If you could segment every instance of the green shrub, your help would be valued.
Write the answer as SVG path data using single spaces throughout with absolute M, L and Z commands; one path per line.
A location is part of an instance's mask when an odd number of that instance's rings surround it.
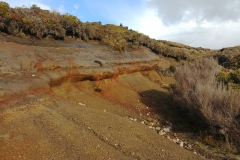
M 234 83 L 239 84 L 240 84 L 240 69 L 239 69 L 235 71 L 230 73 L 230 76 Z

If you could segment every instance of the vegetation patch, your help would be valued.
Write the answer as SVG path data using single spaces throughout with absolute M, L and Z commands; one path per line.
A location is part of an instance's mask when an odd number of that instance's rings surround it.
M 194 121 L 201 121 L 210 126 L 212 134 L 222 136 L 226 144 L 227 149 L 231 150 L 231 148 L 238 147 L 239 151 L 240 141 L 240 123 L 239 119 L 240 115 L 240 104 L 239 102 L 240 92 L 236 90 L 229 88 L 225 87 L 223 84 L 218 82 L 217 76 L 221 70 L 221 66 L 213 59 L 202 59 L 192 63 L 188 65 L 183 66 L 178 69 L 175 74 L 176 83 L 176 87 L 174 90 L 174 99 L 181 104 L 182 108 L 187 111 Z M 210 141 L 212 137 L 207 141 Z

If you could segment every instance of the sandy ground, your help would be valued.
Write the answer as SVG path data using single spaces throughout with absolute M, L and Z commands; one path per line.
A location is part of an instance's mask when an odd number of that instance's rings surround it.
M 155 62 L 159 63 L 160 59 L 145 49 L 122 54 L 103 47 L 76 48 L 53 46 L 49 47 L 43 46 L 41 42 L 39 46 L 18 44 L 11 42 L 7 42 L 9 39 L 1 37 L 0 46 L 1 63 L 0 68 L 0 160 L 25 159 L 92 159 L 143 159 L 155 159 L 202 159 L 202 157 L 191 152 L 170 141 L 165 137 L 159 135 L 156 131 L 141 123 L 145 119 L 151 118 L 154 119 L 162 118 L 156 112 L 166 107 L 166 102 L 169 101 L 169 92 L 161 87 L 161 83 L 172 83 L 170 79 L 165 79 L 157 74 L 152 68 Z M 93 61 L 97 58 L 104 62 L 104 67 L 100 66 Z M 94 78 L 107 73 L 108 77 Z M 86 74 L 80 74 L 83 72 L 89 72 Z M 56 81 L 59 83 L 51 83 Z

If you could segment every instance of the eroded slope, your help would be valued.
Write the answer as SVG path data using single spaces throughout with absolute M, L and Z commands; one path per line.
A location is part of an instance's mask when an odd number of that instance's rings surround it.
M 59 47 L 30 46 L 0 41 L 1 68 L 0 91 L 0 157 L 3 159 L 167 159 L 202 159 L 197 155 L 184 149 L 161 136 L 154 130 L 140 123 L 144 119 L 148 117 L 158 117 L 155 111 L 165 107 L 163 103 L 168 98 L 168 91 L 164 90 L 159 84 L 164 83 L 168 83 L 154 71 L 155 66 L 163 63 L 157 56 L 144 47 L 138 50 L 130 52 L 121 53 L 95 46 L 94 48 Z

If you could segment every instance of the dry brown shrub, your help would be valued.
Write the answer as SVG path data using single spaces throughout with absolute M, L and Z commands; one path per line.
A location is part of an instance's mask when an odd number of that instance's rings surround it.
M 190 116 L 194 117 L 203 121 L 211 126 L 220 134 L 224 135 L 226 143 L 230 148 L 230 142 L 240 143 L 240 130 L 239 121 L 237 117 L 240 115 L 240 93 L 239 91 L 227 89 L 226 87 L 221 84 L 217 83 L 216 78 L 217 74 L 220 72 L 221 68 L 216 61 L 212 58 L 209 59 L 202 59 L 194 62 L 188 65 L 183 66 L 178 69 L 175 74 L 176 83 L 176 87 L 174 91 L 174 99 L 180 103 L 182 107 L 189 111 Z

